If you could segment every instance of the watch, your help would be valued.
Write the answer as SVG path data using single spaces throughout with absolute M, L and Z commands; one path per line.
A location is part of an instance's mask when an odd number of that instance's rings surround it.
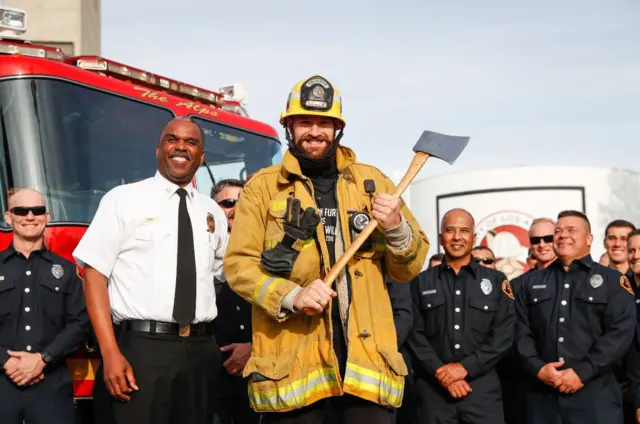
M 42 354 L 41 352 L 43 362 L 47 365 L 50 365 L 54 360 L 54 359 L 49 353 L 45 352 L 43 352 Z

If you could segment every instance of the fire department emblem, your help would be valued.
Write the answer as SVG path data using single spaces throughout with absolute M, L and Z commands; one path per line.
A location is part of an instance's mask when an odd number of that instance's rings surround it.
M 593 288 L 597 288 L 601 286 L 603 283 L 603 278 L 601 275 L 597 274 L 596 274 L 591 277 L 589 282 L 590 284 Z
M 210 213 L 208 213 L 207 216 L 206 220 L 207 224 L 207 231 L 211 233 L 214 233 L 215 231 L 215 223 L 213 215 Z
M 64 274 L 64 271 L 61 265 L 57 264 L 54 264 L 52 267 L 51 271 L 53 276 L 57 279 L 61 279 Z
M 482 280 L 480 286 L 482 291 L 485 295 L 489 295 L 492 291 L 492 284 L 490 280 L 485 278 L 483 279 Z
M 510 280 L 524 273 L 527 269 L 526 260 L 530 244 L 528 234 L 533 217 L 518 211 L 501 211 L 489 215 L 479 221 L 476 227 L 478 245 L 489 247 L 494 253 L 496 257 L 496 268 L 504 273 Z

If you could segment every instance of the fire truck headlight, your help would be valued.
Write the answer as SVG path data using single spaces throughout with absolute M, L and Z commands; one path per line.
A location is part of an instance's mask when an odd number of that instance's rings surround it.
M 25 10 L 2 6 L 0 6 L 0 31 L 4 30 L 8 30 L 17 33 L 22 33 L 26 32 L 27 26 L 27 15 Z

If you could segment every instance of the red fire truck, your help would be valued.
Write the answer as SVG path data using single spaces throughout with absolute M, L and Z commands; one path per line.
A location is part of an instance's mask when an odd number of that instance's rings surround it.
M 191 116 L 205 132 L 206 165 L 196 175 L 194 183 L 202 193 L 210 193 L 213 182 L 226 178 L 244 179 L 251 173 L 281 161 L 281 145 L 274 127 L 248 118 L 233 86 L 214 92 L 96 56 L 66 57 L 59 49 L 6 38 L 0 33 L 0 100 L 0 210 L 0 249 L 5 249 L 11 241 L 11 232 L 3 218 L 9 189 L 33 187 L 45 195 L 52 220 L 45 233 L 45 243 L 50 250 L 71 260 L 71 254 L 91 221 L 103 195 L 114 187 L 152 176 L 157 167 L 154 151 L 162 126 L 174 116 Z M 100 356 L 85 345 L 67 363 L 73 378 L 76 401 L 91 399 L 95 372 Z M 21 33 L 22 11 L 0 7 L 0 29 Z

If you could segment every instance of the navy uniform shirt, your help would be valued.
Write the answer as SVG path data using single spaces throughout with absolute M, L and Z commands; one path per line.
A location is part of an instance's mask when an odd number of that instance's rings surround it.
M 467 371 L 471 380 L 491 371 L 512 346 L 515 320 L 513 296 L 509 282 L 502 272 L 479 265 L 472 260 L 469 265 L 463 266 L 458 275 L 444 262 L 438 266 L 427 269 L 411 282 L 413 308 L 415 317 L 415 324 L 408 341 L 410 347 L 418 363 L 414 364 L 417 372 L 432 376 L 439 367 L 449 363 L 460 363 Z
M 0 364 L 4 364 L 8 358 L 7 350 L 48 353 L 59 363 L 76 350 L 88 335 L 89 323 L 83 292 L 82 282 L 73 263 L 45 249 L 32 252 L 28 259 L 11 246 L 0 253 Z
M 218 315 L 214 321 L 214 332 L 217 344 L 221 347 L 234 343 L 252 343 L 251 304 L 245 300 L 232 290 L 226 282 L 222 282 L 215 279 L 216 299 L 218 310 Z M 221 367 L 219 380 L 216 386 L 224 389 L 217 391 L 216 397 L 223 397 L 247 393 L 247 381 L 241 377 L 232 375 L 223 367 Z M 232 351 L 222 353 L 222 362 L 224 362 L 231 356 Z
M 561 262 L 557 260 L 547 268 L 525 275 L 517 295 L 516 349 L 525 369 L 535 377 L 546 363 L 565 360 L 563 369 L 572 368 L 585 385 L 591 379 L 608 371 L 624 356 L 632 340 L 636 323 L 636 315 L 633 291 L 627 278 L 617 271 L 600 265 L 588 255 L 581 259 L 573 261 L 567 273 L 563 268 Z

